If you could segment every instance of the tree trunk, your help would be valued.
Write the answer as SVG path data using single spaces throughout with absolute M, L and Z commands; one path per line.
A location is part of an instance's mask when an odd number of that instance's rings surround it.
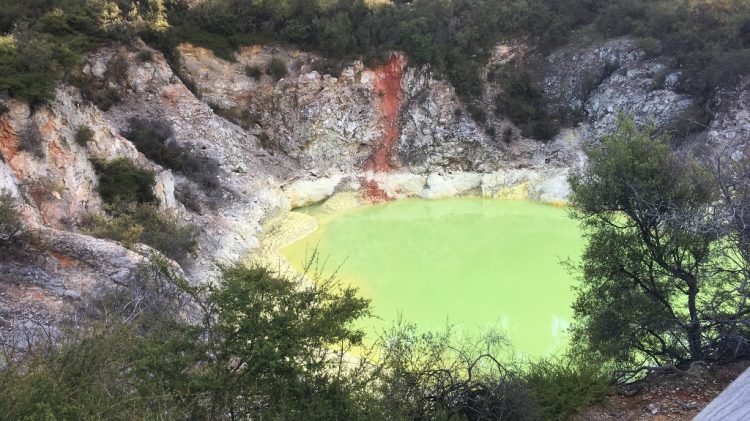
M 690 316 L 690 324 L 688 330 L 688 343 L 691 360 L 698 361 L 703 360 L 702 339 L 702 329 L 700 321 L 698 317 L 698 313 L 696 305 L 696 299 L 698 292 L 698 288 L 694 279 L 692 282 L 689 282 L 688 295 L 688 308 Z

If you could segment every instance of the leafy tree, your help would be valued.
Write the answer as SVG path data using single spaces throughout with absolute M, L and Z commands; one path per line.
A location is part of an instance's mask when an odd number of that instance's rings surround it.
M 734 284 L 714 275 L 718 264 L 727 263 L 715 259 L 719 236 L 708 218 L 716 197 L 715 185 L 707 170 L 688 155 L 679 155 L 672 151 L 666 139 L 654 136 L 651 129 L 638 130 L 632 120 L 621 119 L 617 132 L 602 139 L 601 145 L 586 149 L 589 160 L 586 168 L 571 175 L 573 216 L 580 221 L 588 241 L 579 270 L 581 281 L 574 307 L 576 322 L 573 328 L 576 343 L 586 344 L 594 351 L 618 363 L 633 367 L 644 359 L 656 364 L 678 363 L 713 358 L 711 342 L 722 333 L 714 318 L 725 294 L 733 295 Z
M 341 361 L 333 355 L 329 348 L 343 344 L 356 345 L 361 343 L 363 332 L 351 326 L 354 321 L 368 314 L 368 300 L 357 297 L 356 290 L 349 288 L 341 289 L 331 280 L 324 280 L 301 287 L 296 281 L 276 276 L 263 268 L 249 268 L 240 264 L 224 268 L 220 284 L 210 292 L 208 299 L 211 311 L 206 316 L 205 323 L 210 334 L 208 346 L 213 359 L 207 381 L 212 392 L 213 414 L 229 413 L 238 418 L 274 417 L 289 417 L 309 419 L 326 419 L 351 410 L 343 385 L 337 378 L 336 365 Z

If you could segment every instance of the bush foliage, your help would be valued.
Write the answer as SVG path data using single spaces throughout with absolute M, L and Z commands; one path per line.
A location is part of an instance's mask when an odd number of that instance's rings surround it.
M 83 125 L 78 127 L 76 131 L 75 138 L 76 143 L 81 146 L 85 146 L 94 139 L 94 132 L 89 126 Z
M 750 333 L 747 329 L 747 273 L 743 269 L 750 260 L 747 226 L 742 220 L 747 214 L 749 185 L 745 174 L 750 165 L 746 154 L 747 146 L 739 145 L 706 154 L 702 161 L 686 153 L 673 150 L 668 138 L 655 134 L 651 128 L 638 128 L 631 119 L 622 119 L 617 132 L 605 137 L 600 146 L 587 148 L 588 166 L 570 176 L 572 213 L 581 223 L 588 242 L 578 269 L 581 279 L 574 305 L 573 341 L 587 349 L 589 355 L 600 355 L 624 370 L 638 367 L 668 365 L 684 366 L 693 361 L 722 361 L 750 356 Z
M 180 215 L 172 211 L 164 211 L 152 204 L 143 203 L 137 204 L 131 203 L 110 207 L 110 216 L 92 215 L 83 225 L 86 232 L 96 237 L 118 241 L 127 246 L 137 243 L 142 243 L 150 246 L 160 251 L 173 260 L 184 262 L 187 257 L 197 249 L 198 228 L 193 225 L 184 223 Z
M 221 277 L 206 288 L 190 288 L 166 263 L 157 261 L 144 268 L 144 274 L 93 301 L 91 313 L 99 321 L 83 331 L 73 330 L 64 335 L 61 345 L 45 344 L 32 349 L 26 358 L 12 360 L 0 373 L 0 411 L 14 419 L 62 418 L 67 419 L 334 419 L 506 419 L 511 420 L 562 419 L 574 409 L 607 391 L 596 373 L 548 362 L 528 374 L 519 366 L 499 359 L 505 348 L 501 336 L 489 335 L 473 341 L 455 336 L 449 331 L 422 334 L 406 324 L 398 324 L 372 350 L 362 346 L 363 333 L 354 323 L 369 315 L 369 302 L 329 278 L 301 285 L 300 280 L 280 277 L 264 269 L 239 265 L 224 267 Z M 197 323 L 187 324 L 178 317 L 188 305 L 202 317 Z M 349 358 L 344 353 L 357 345 L 363 354 L 377 356 L 368 360 Z
M 42 158 L 45 156 L 44 139 L 35 120 L 29 120 L 26 124 L 20 131 L 18 134 L 18 150 L 21 151 L 27 152 L 38 158 Z
M 153 189 L 156 183 L 154 172 L 140 168 L 128 158 L 118 158 L 111 161 L 95 160 L 93 163 L 99 177 L 99 184 L 98 191 L 104 202 L 112 207 L 124 203 L 153 203 L 157 200 L 154 194 Z
M 4 190 L 0 190 L 0 250 L 4 253 L 17 247 L 19 243 L 24 237 L 24 228 L 21 220 L 18 214 L 17 203 L 17 199 L 13 197 L 10 193 Z
M 140 151 L 148 158 L 157 163 L 176 172 L 181 173 L 197 183 L 206 190 L 215 193 L 220 187 L 218 179 L 219 164 L 210 158 L 196 156 L 188 149 L 178 144 L 174 138 L 174 132 L 171 125 L 167 122 L 159 120 L 152 120 L 137 118 L 132 118 L 130 122 L 129 130 L 124 134 L 136 147 Z
M 52 97 L 55 82 L 80 61 L 81 54 L 112 39 L 130 40 L 139 35 L 174 59 L 174 48 L 180 41 L 188 41 L 214 50 L 220 56 L 234 61 L 234 49 L 243 44 L 282 42 L 317 51 L 335 61 L 359 57 L 368 62 L 376 62 L 392 51 L 404 51 L 415 64 L 427 64 L 452 82 L 460 96 L 469 102 L 483 93 L 479 72 L 486 63 L 496 42 L 514 37 L 531 36 L 543 49 L 567 42 L 574 30 L 588 26 L 603 36 L 630 35 L 640 39 L 649 54 L 672 55 L 687 75 L 682 88 L 697 95 L 706 95 L 717 86 L 731 85 L 748 72 L 750 55 L 750 5 L 746 2 L 685 2 L 678 0 L 421 0 L 372 3 L 365 0 L 273 0 L 250 2 L 244 0 L 206 1 L 189 6 L 187 0 L 110 1 L 66 0 L 24 2 L 23 8 L 15 0 L 1 0 L 0 7 L 0 32 L 12 34 L 0 39 L 0 89 L 22 99 L 39 100 Z M 283 72 L 280 66 L 270 71 L 278 79 Z
M 547 111 L 542 89 L 538 85 L 527 70 L 518 68 L 514 66 L 507 66 L 501 71 L 500 84 L 502 91 L 495 99 L 496 113 L 507 116 L 520 128 L 524 136 L 531 137 L 542 140 L 549 140 L 557 133 L 559 122 L 551 117 Z

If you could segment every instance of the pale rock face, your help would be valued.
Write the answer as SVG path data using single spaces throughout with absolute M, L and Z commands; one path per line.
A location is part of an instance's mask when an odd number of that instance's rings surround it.
M 655 76 L 664 69 L 663 65 L 650 61 L 647 62 L 634 62 L 624 66 L 618 70 L 600 85 L 590 96 L 586 105 L 586 110 L 592 122 L 591 126 L 592 136 L 596 137 L 611 131 L 617 120 L 618 116 L 623 114 L 633 116 L 637 124 L 643 125 L 651 123 L 658 127 L 662 127 L 677 120 L 681 114 L 691 107 L 695 103 L 689 95 L 680 94 L 668 89 L 661 89 L 655 90 L 653 86 Z
M 376 76 L 373 70 L 366 68 L 359 62 L 353 62 L 336 78 L 312 70 L 320 58 L 313 54 L 267 46 L 246 47 L 236 54 L 237 63 L 230 63 L 217 58 L 207 50 L 182 44 L 180 50 L 184 70 L 204 100 L 233 113 L 236 119 L 252 123 L 251 132 L 269 137 L 266 144 L 269 149 L 277 150 L 294 159 L 307 171 L 322 174 L 357 171 L 374 152 L 382 136 L 383 128 L 378 111 L 379 95 L 374 86 Z M 450 85 L 436 78 L 427 68 L 407 68 L 401 82 L 401 100 L 399 124 L 400 135 L 395 157 L 405 171 L 422 173 L 444 170 L 493 170 L 503 153 L 469 116 Z M 273 56 L 286 60 L 290 75 L 276 82 L 266 74 L 257 81 L 244 73 L 247 66 L 265 67 Z
M 267 148 L 279 151 L 295 160 L 306 170 L 322 174 L 329 174 L 358 167 L 370 154 L 380 134 L 379 122 L 372 85 L 373 74 L 358 62 L 343 72 L 339 78 L 319 74 L 312 69 L 320 58 L 314 55 L 270 46 L 246 47 L 237 53 L 237 63 L 230 63 L 215 57 L 209 50 L 182 44 L 180 51 L 184 72 L 195 85 L 202 99 L 216 108 L 235 114 L 234 120 L 239 122 L 255 135 L 266 138 L 264 143 Z M 246 67 L 251 65 L 265 70 L 273 57 L 286 61 L 290 74 L 276 82 L 267 74 L 256 80 L 246 75 Z
M 291 208 L 298 208 L 313 204 L 318 203 L 332 196 L 336 190 L 336 188 L 344 177 L 343 173 L 330 176 L 313 179 L 298 180 L 293 182 L 284 189 L 289 201 Z
M 745 144 L 750 137 L 750 77 L 746 77 L 733 89 L 725 89 L 719 92 L 711 105 L 711 109 L 716 113 L 707 131 L 705 139 L 717 148 L 727 147 L 728 145 Z
M 565 204 L 571 192 L 570 185 L 567 180 L 567 172 L 562 173 L 543 180 L 536 184 L 530 187 L 529 196 L 532 200 L 547 203 Z
M 0 160 L 0 191 L 4 191 L 14 197 L 19 197 L 19 193 L 16 180 L 9 166 L 4 162 Z
M 478 173 L 458 172 L 443 175 L 439 174 L 432 174 L 427 177 L 425 189 L 423 197 L 430 199 L 452 197 L 469 194 L 480 187 L 482 180 L 482 175 Z
M 200 230 L 200 249 L 196 260 L 185 267 L 194 282 L 210 281 L 215 277 L 218 263 L 237 261 L 259 247 L 257 236 L 264 218 L 290 207 L 287 201 L 280 192 L 280 185 L 285 181 L 301 174 L 296 162 L 281 154 L 272 155 L 261 147 L 258 138 L 253 132 L 244 129 L 215 114 L 206 103 L 198 99 L 174 76 L 170 67 L 162 55 L 154 50 L 150 62 L 138 62 L 135 51 L 118 50 L 116 56 L 103 53 L 93 55 L 89 61 L 117 59 L 128 64 L 125 98 L 104 114 L 107 124 L 116 132 L 128 131 L 130 118 L 143 118 L 168 122 L 175 132 L 172 141 L 186 149 L 196 157 L 216 162 L 217 187 L 200 187 L 181 174 L 174 174 L 172 183 L 164 182 L 157 191 L 169 197 L 176 189 L 188 187 L 192 188 L 201 207 L 200 212 L 185 212 L 185 221 L 195 224 Z M 212 71 L 212 65 L 220 62 L 207 62 L 200 65 Z M 166 201 L 180 207 L 173 198 Z
M 379 188 L 390 198 L 398 199 L 412 197 L 421 197 L 426 185 L 427 175 L 399 171 L 394 173 L 380 173 L 366 172 L 362 177 L 366 180 L 376 182 Z
M 489 171 L 496 169 L 505 152 L 491 139 L 486 135 L 481 127 L 471 119 L 450 85 L 443 81 L 437 80 L 426 68 L 408 68 L 402 80 L 402 89 L 404 96 L 400 121 L 401 134 L 398 147 L 398 154 L 407 170 L 418 173 L 426 173 L 440 170 Z
M 626 38 L 619 38 L 595 43 L 582 47 L 573 45 L 560 48 L 545 58 L 542 64 L 544 77 L 541 83 L 546 95 L 553 104 L 564 107 L 569 110 L 575 112 L 584 110 L 591 89 L 595 88 L 617 70 L 643 59 L 644 54 L 638 47 L 636 41 Z

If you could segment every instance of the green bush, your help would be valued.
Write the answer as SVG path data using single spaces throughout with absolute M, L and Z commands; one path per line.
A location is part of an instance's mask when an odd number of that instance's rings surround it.
M 13 360 L 0 373 L 0 412 L 10 419 L 105 419 L 121 420 L 144 419 L 371 419 L 375 417 L 363 401 L 362 384 L 344 370 L 340 358 L 327 358 L 333 346 L 359 340 L 362 334 L 350 324 L 367 312 L 368 302 L 355 296 L 352 290 L 342 290 L 329 283 L 301 287 L 297 281 L 275 276 L 266 270 L 238 265 L 227 267 L 208 291 L 189 288 L 162 263 L 157 263 L 157 272 L 123 286 L 94 301 L 96 321 L 93 326 L 63 331 L 56 339 L 59 344 L 36 344 L 21 361 Z M 180 295 L 190 297 L 202 319 L 190 326 L 178 318 L 182 308 Z
M 314 67 L 317 72 L 321 74 L 328 74 L 334 77 L 339 77 L 344 69 L 345 65 L 344 60 L 330 59 L 322 59 L 318 60 L 314 63 Z
M 261 68 L 257 66 L 247 66 L 245 71 L 247 76 L 252 78 L 256 80 L 260 80 L 260 79 L 264 73 L 263 72 Z
M 371 349 L 362 346 L 363 334 L 355 323 L 369 315 L 369 302 L 359 297 L 355 289 L 344 288 L 328 278 L 306 284 L 274 274 L 266 269 L 236 264 L 224 267 L 220 277 L 208 287 L 190 288 L 163 260 L 151 262 L 138 277 L 92 300 L 92 315 L 97 321 L 92 328 L 63 331 L 60 346 L 37 346 L 23 359 L 12 359 L 0 375 L 0 412 L 14 419 L 83 419 L 104 417 L 114 419 L 226 419 L 229 414 L 236 419 L 445 419 L 562 420 L 602 398 L 609 389 L 599 367 L 565 361 L 540 361 L 525 369 L 504 360 L 511 353 L 501 335 L 492 332 L 475 339 L 457 336 L 450 330 L 420 333 L 412 325 L 398 323 Z M 200 320 L 188 325 L 180 316 L 188 304 L 200 314 Z M 352 346 L 360 346 L 361 362 L 346 357 Z
M 0 92 L 4 91 L 16 98 L 33 102 L 52 99 L 54 96 L 55 82 L 64 75 L 65 70 L 80 62 L 80 57 L 66 46 L 59 44 L 58 40 L 50 35 L 27 32 L 14 35 L 0 36 Z
M 530 73 L 525 69 L 506 64 L 500 76 L 500 85 L 503 91 L 495 99 L 495 110 L 497 114 L 506 116 L 521 129 L 523 135 L 542 140 L 550 140 L 557 132 L 559 123 L 548 113 L 543 92 Z
M 167 121 L 132 118 L 129 124 L 129 130 L 123 135 L 134 144 L 136 148 L 148 158 L 157 163 L 172 170 L 183 174 L 197 183 L 207 191 L 215 193 L 219 190 L 220 186 L 218 178 L 219 165 L 213 159 L 196 156 L 190 150 L 180 145 L 173 139 L 174 133 L 171 125 Z
M 182 222 L 182 217 L 177 213 L 170 211 L 162 211 L 156 205 L 140 203 L 142 204 L 122 204 L 115 207 L 109 207 L 111 216 L 93 215 L 83 224 L 86 232 L 96 237 L 109 239 L 121 242 L 127 246 L 137 243 L 142 243 L 150 246 L 160 251 L 170 258 L 179 261 L 184 261 L 190 254 L 194 253 L 198 245 L 198 230 L 196 226 Z
M 122 134 L 135 145 L 134 146 L 148 158 L 157 163 L 165 167 L 173 170 L 182 172 L 185 168 L 185 163 L 181 156 L 183 152 L 181 149 L 168 146 L 168 142 L 173 139 L 174 133 L 171 124 L 165 121 L 159 120 L 152 120 L 136 118 L 132 118 L 129 123 L 129 130 Z
M 153 203 L 157 200 L 154 194 L 153 189 L 156 183 L 154 172 L 140 168 L 127 158 L 118 158 L 111 161 L 96 160 L 92 162 L 99 177 L 99 183 L 98 192 L 106 204 L 115 206 L 124 203 Z
M 85 146 L 94 139 L 94 131 L 89 127 L 85 125 L 81 125 L 83 126 L 79 126 L 76 132 L 75 139 L 76 143 L 81 146 Z
M 100 82 L 90 78 L 83 86 L 79 86 L 83 97 L 94 103 L 97 107 L 103 111 L 107 111 L 116 104 L 121 101 L 121 94 L 119 89 L 111 86 L 105 86 Z
M 148 62 L 152 60 L 153 59 L 153 55 L 152 51 L 147 49 L 144 49 L 139 51 L 137 57 L 140 62 Z
M 24 237 L 24 228 L 21 220 L 18 214 L 17 201 L 11 194 L 4 190 L 0 190 L 0 250 L 5 251 L 16 248 L 18 244 Z
M 284 77 L 288 74 L 288 69 L 285 61 L 275 56 L 270 62 L 268 72 L 274 79 L 278 80 Z
M 10 112 L 10 108 L 5 104 L 1 102 L 0 103 L 0 117 Z
M 536 401 L 543 411 L 545 420 L 556 421 L 565 421 L 580 410 L 599 402 L 611 392 L 608 376 L 601 366 L 590 362 L 581 362 L 564 359 L 562 360 L 541 360 L 530 364 L 524 378 L 532 392 Z
M 38 158 L 42 158 L 45 156 L 44 139 L 36 123 L 32 121 L 29 121 L 18 134 L 18 150 L 27 152 Z

